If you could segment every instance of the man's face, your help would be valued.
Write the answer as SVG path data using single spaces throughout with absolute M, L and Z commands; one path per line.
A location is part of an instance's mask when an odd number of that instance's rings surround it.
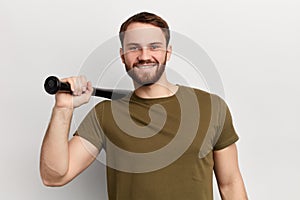
M 161 77 L 164 72 L 167 60 L 169 60 L 171 52 L 171 48 L 166 48 L 166 40 L 162 30 L 158 27 L 149 24 L 139 23 L 131 23 L 128 27 L 125 33 L 124 38 L 123 47 L 120 52 L 122 60 L 125 65 L 128 74 L 134 81 L 140 85 L 150 85 L 157 82 Z

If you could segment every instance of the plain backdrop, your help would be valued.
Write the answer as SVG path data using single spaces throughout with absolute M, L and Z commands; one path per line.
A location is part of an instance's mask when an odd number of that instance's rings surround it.
M 116 35 L 122 22 L 130 16 L 141 11 L 154 12 L 167 20 L 171 29 L 190 38 L 202 47 L 213 61 L 221 77 L 225 93 L 225 99 L 231 110 L 235 126 L 240 138 L 238 142 L 240 168 L 245 182 L 250 199 L 265 200 L 299 199 L 300 162 L 298 153 L 299 135 L 300 91 L 299 87 L 300 57 L 300 2 L 296 0 L 263 0 L 193 1 L 189 0 L 181 1 L 143 1 L 139 0 L 125 1 L 65 0 L 61 1 L 53 0 L 0 0 L 0 65 L 1 69 L 0 80 L 1 93 L 0 106 L 1 133 L 0 198 L 9 200 L 26 199 L 60 200 L 67 199 L 77 200 L 81 199 L 98 200 L 107 199 L 105 173 L 105 167 L 101 162 L 97 161 L 71 183 L 61 188 L 48 188 L 42 185 L 39 175 L 39 157 L 41 143 L 49 120 L 54 99 L 43 91 L 43 83 L 46 76 L 54 74 L 62 77 L 77 75 L 88 56 L 101 44 Z M 220 199 L 215 185 L 215 199 Z M 71 132 L 76 129 L 73 123 Z

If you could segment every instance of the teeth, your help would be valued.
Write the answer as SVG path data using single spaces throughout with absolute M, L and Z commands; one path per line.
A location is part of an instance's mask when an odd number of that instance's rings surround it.
M 145 69 L 154 67 L 156 65 L 138 65 L 140 66 L 135 66 L 141 69 Z

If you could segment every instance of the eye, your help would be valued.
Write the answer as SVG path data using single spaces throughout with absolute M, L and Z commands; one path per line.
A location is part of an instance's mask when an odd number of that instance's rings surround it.
M 129 49 L 127 50 L 132 51 L 138 51 L 140 48 L 137 46 L 131 46 L 127 48 Z
M 136 47 L 130 47 L 129 50 L 133 51 L 139 49 Z
M 158 47 L 157 45 L 154 45 L 150 48 L 155 49 L 159 48 Z
M 160 50 L 161 49 L 161 45 L 157 44 L 151 44 L 151 47 L 150 45 L 151 50 Z

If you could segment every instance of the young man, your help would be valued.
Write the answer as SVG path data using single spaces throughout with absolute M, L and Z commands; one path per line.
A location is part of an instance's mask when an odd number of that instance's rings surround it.
M 129 200 L 181 199 L 195 199 L 209 200 L 213 199 L 212 184 L 212 173 L 215 172 L 222 199 L 235 200 L 243 200 L 247 199 L 245 188 L 238 166 L 237 151 L 235 143 L 238 139 L 232 124 L 230 113 L 224 101 L 217 96 L 200 90 L 173 84 L 168 81 L 165 72 L 165 66 L 171 55 L 172 49 L 169 45 L 169 28 L 166 22 L 154 14 L 144 12 L 133 16 L 123 23 L 120 30 L 121 49 L 120 54 L 128 74 L 132 79 L 136 90 L 127 97 L 117 100 L 100 102 L 87 115 L 70 141 L 68 137 L 73 110 L 89 101 L 92 93 L 92 85 L 83 77 L 73 77 L 62 80 L 71 84 L 73 94 L 60 93 L 56 94 L 56 101 L 54 106 L 50 123 L 44 138 L 41 154 L 40 170 L 43 183 L 48 186 L 61 186 L 69 182 L 92 163 L 102 148 L 106 151 L 108 194 L 110 200 L 123 199 Z

